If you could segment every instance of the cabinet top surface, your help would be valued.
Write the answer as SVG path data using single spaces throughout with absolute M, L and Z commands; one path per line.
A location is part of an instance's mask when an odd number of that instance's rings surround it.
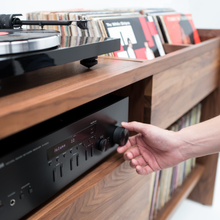
M 194 57 L 206 52 L 211 49 L 219 46 L 219 38 L 215 38 L 202 43 L 198 45 L 194 45 L 184 49 L 169 54 L 151 61 L 101 57 L 98 60 L 98 64 L 91 69 L 87 69 L 78 62 L 74 62 L 58 66 L 47 67 L 40 70 L 31 72 L 11 78 L 6 78 L 1 81 L 0 100 L 0 139 L 1 139 L 29 127 L 69 110 L 95 99 L 124 87 L 155 74 L 159 73 Z

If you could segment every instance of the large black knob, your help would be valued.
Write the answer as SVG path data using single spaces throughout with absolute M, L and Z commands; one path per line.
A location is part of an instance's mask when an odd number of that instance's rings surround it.
M 101 138 L 98 144 L 98 150 L 103 151 L 101 152 L 105 152 L 107 150 L 107 146 L 108 142 L 107 139 L 102 138 L 102 140 Z
M 119 144 L 119 146 L 123 146 L 127 143 L 129 135 L 129 131 L 126 129 L 122 127 L 116 127 L 113 133 L 113 142 Z

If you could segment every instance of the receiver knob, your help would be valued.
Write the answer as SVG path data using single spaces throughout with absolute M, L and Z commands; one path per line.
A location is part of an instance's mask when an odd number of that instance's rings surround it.
M 108 143 L 107 139 L 102 138 L 99 142 L 98 145 L 98 149 L 103 152 L 105 152 L 107 149 L 107 143 Z
M 116 127 L 113 134 L 113 142 L 119 144 L 119 146 L 123 146 L 127 143 L 129 135 L 129 131 L 126 129 L 122 127 Z

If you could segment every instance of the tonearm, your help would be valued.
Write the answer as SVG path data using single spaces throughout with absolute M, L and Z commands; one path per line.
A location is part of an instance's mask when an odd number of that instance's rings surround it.
M 81 29 L 87 29 L 87 21 L 89 20 L 77 20 L 63 21 L 57 20 L 59 21 L 53 20 L 21 20 L 15 16 L 22 16 L 22 14 L 0 14 L 0 29 L 8 29 L 21 28 L 23 24 L 24 25 L 39 25 L 43 30 L 44 25 L 70 25 L 73 23 L 71 22 L 76 22 L 76 25 Z

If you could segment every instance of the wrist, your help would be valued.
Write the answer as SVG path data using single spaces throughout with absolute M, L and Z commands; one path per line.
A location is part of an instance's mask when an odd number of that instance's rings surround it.
M 185 159 L 186 160 L 192 158 L 203 156 L 209 153 L 205 151 L 203 140 L 198 133 L 195 133 L 194 129 L 195 125 L 180 130 L 180 131 L 177 132 L 178 139 L 179 139 L 181 143 L 179 148 L 181 153 Z
M 170 141 L 168 145 L 169 145 L 170 152 L 174 153 L 175 151 L 175 157 L 178 158 L 178 163 L 179 163 L 188 159 L 191 158 L 191 152 L 190 152 L 187 150 L 191 148 L 188 147 L 188 142 L 184 140 L 183 136 L 182 135 L 179 131 L 175 131 L 167 130 L 169 133 L 167 135 L 171 141 Z

